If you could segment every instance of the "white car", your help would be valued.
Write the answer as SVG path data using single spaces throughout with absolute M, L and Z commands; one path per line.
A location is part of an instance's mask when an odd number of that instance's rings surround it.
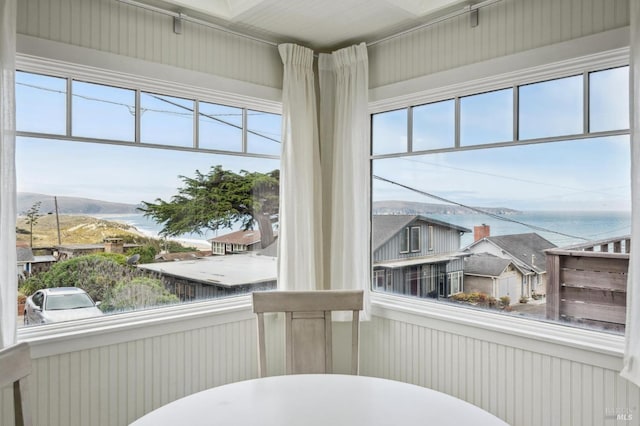
M 24 319 L 24 324 L 40 324 L 95 317 L 103 314 L 97 305 L 85 291 L 76 287 L 60 287 L 37 290 L 33 295 L 28 297 L 25 304 Z

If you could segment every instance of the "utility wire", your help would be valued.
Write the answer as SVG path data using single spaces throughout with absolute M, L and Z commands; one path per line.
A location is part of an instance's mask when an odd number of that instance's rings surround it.
M 177 107 L 184 109 L 189 112 L 182 113 L 175 111 L 146 108 L 141 108 L 142 113 L 147 111 L 175 115 L 183 117 L 187 117 L 193 113 L 193 109 L 168 100 L 158 95 L 147 94 L 156 99 Z M 135 112 L 135 107 L 126 103 L 107 100 L 73 93 L 71 96 L 91 101 L 99 102 L 119 106 L 126 107 L 133 116 Z M 243 114 L 208 114 L 199 112 L 199 115 L 232 127 L 242 130 L 242 126 L 223 120 L 217 117 L 224 116 L 238 116 Z M 66 95 L 66 91 L 39 86 L 31 84 L 18 82 L 17 85 L 23 86 L 45 91 Z M 281 143 L 280 140 L 267 136 L 267 132 L 263 132 L 247 129 L 247 132 L 277 143 Z M 248 115 L 261 115 L 257 113 L 252 114 L 248 113 Z
M 498 220 L 514 223 L 527 227 L 534 230 L 551 233 L 571 238 L 589 241 L 589 239 L 544 228 L 535 225 L 531 225 L 520 221 L 485 211 L 481 209 L 463 204 L 417 189 L 373 174 L 373 178 L 417 193 L 446 203 L 455 205 L 469 209 L 478 213 L 483 214 Z

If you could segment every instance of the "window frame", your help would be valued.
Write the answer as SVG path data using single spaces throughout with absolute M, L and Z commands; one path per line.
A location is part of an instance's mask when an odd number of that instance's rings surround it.
M 410 229 L 410 239 L 409 244 L 410 252 L 413 253 L 421 252 L 422 244 L 421 227 L 419 226 L 411 226 Z M 414 248 L 414 240 L 417 240 L 417 248 Z M 413 234 L 416 229 L 417 231 L 417 235 Z M 418 238 L 413 238 L 416 237 Z
M 399 253 L 401 254 L 405 254 L 410 253 L 410 227 L 406 227 L 404 228 L 403 228 L 400 234 L 399 249 Z
M 406 108 L 410 116 L 412 107 L 475 94 L 528 84 L 583 74 L 587 82 L 590 73 L 629 65 L 629 54 L 628 33 L 622 30 L 596 36 L 598 43 L 588 37 L 562 43 L 565 50 L 559 54 L 557 44 L 466 66 L 464 73 L 438 73 L 417 78 L 406 82 L 373 90 L 370 96 L 369 115 Z M 441 302 L 404 295 L 372 291 L 371 296 L 373 314 L 394 311 L 418 316 L 426 321 L 443 320 L 449 323 L 469 325 L 487 331 L 499 331 L 507 342 L 515 336 L 562 344 L 574 348 L 587 349 L 601 354 L 618 355 L 623 351 L 624 336 L 593 329 L 579 328 L 567 324 L 555 323 L 533 318 L 519 317 L 463 306 L 452 306 Z M 630 134 L 630 129 L 588 133 L 588 116 L 583 123 L 585 130 L 583 134 L 562 136 L 521 141 L 517 139 L 518 125 L 514 126 L 514 137 L 513 141 L 470 146 L 458 146 L 454 148 L 413 151 L 409 148 L 405 153 L 370 155 L 370 160 L 466 150 L 488 149 L 498 147 L 597 138 Z M 583 98 L 584 112 L 588 115 L 588 91 Z M 411 147 L 412 132 L 408 128 L 407 135 Z M 514 103 L 514 117 L 517 117 L 517 103 Z M 404 318 L 403 313 L 396 316 Z
M 70 62 L 40 56 L 41 51 L 37 50 L 38 55 L 17 51 L 16 56 L 15 70 L 66 79 L 68 89 L 73 81 L 77 81 L 133 90 L 137 93 L 145 92 L 234 107 L 273 114 L 282 115 L 281 89 L 260 88 L 253 84 L 227 79 L 208 79 L 195 71 L 181 70 L 177 75 L 172 68 L 158 64 L 148 63 L 102 52 L 97 53 L 96 67 L 87 64 Z M 147 321 L 163 323 L 183 322 L 185 314 L 196 320 L 211 322 L 210 316 L 220 317 L 245 310 L 250 301 L 250 294 L 235 294 L 228 297 L 192 301 L 79 320 L 18 328 L 18 340 L 63 339 L 69 333 L 85 334 L 92 337 L 88 340 L 98 339 L 110 330 L 125 329 L 135 330 Z M 178 151 L 188 151 L 222 155 L 271 159 L 280 159 L 280 155 L 274 155 L 174 146 L 72 136 L 70 119 L 71 93 L 67 90 L 67 113 L 66 134 L 52 134 L 20 131 L 15 134 L 19 137 L 150 148 Z M 60 48 L 62 57 L 79 57 L 81 48 L 65 46 Z M 247 320 L 248 316 L 243 313 L 231 315 L 239 320 Z M 105 63 L 113 64 L 114 68 L 122 68 L 127 70 L 102 68 Z M 78 347 L 90 347 L 90 342 Z M 239 93 L 228 92 L 236 88 Z M 86 61 L 92 63 L 93 57 Z M 128 71 L 134 69 L 135 75 Z

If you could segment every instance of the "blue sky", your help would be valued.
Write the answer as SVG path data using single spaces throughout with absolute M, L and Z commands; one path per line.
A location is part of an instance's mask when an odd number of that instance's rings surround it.
M 381 159 L 375 159 L 372 166 L 374 174 L 438 196 L 468 205 L 486 207 L 505 207 L 520 210 L 551 210 L 630 211 L 630 154 L 629 137 L 624 135 L 561 142 L 534 144 L 515 144 L 506 147 Z M 519 134 L 521 140 L 578 134 L 584 131 L 582 81 L 581 75 L 521 87 L 519 93 Z M 513 88 L 460 98 L 460 146 L 479 146 L 490 143 L 513 140 Z M 590 74 L 590 125 L 593 132 L 627 129 L 629 125 L 628 98 L 628 68 L 624 67 Z M 455 142 L 455 115 L 454 102 L 450 100 L 416 107 L 413 112 L 413 151 L 453 147 Z M 373 155 L 407 152 L 407 109 L 377 114 L 373 119 Z M 434 199 L 384 182 L 373 180 L 373 201 L 400 200 L 438 203 Z
M 630 210 L 629 136 L 539 144 L 373 160 L 374 174 L 465 204 L 489 207 L 506 207 L 522 210 Z M 195 169 L 205 172 L 212 166 L 220 164 L 229 169 L 267 172 L 279 167 L 278 160 L 146 148 L 27 138 L 18 140 L 17 159 L 18 191 L 75 196 L 130 203 L 170 198 L 181 184 L 179 175 L 193 176 Z M 520 138 L 531 138 L 578 133 L 582 130 L 582 76 L 524 86 L 520 90 Z M 78 136 L 129 141 L 134 141 L 134 91 L 80 82 L 73 82 L 73 134 Z M 66 125 L 65 80 L 17 73 L 17 129 L 63 135 Z M 509 140 L 513 136 L 512 89 L 508 89 L 461 98 L 461 145 L 466 146 Z M 142 93 L 141 138 L 143 142 L 187 146 L 193 145 L 193 100 Z M 628 128 L 627 67 L 593 74 L 591 78 L 591 124 L 594 131 Z M 454 143 L 454 101 L 448 100 L 414 108 L 413 144 L 415 150 L 451 147 Z M 203 103 L 199 123 L 202 147 L 240 152 L 242 118 L 240 109 L 208 103 Z M 406 109 L 375 115 L 373 121 L 373 145 L 374 155 L 406 151 L 407 137 Z M 248 148 L 253 153 L 279 154 L 280 124 L 279 115 L 248 111 Z M 427 197 L 373 180 L 373 200 L 399 200 L 435 202 Z

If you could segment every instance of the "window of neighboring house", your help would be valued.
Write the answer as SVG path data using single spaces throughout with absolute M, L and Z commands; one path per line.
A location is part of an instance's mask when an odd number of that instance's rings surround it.
M 220 274 L 220 262 L 229 262 L 229 270 L 241 272 L 251 269 L 264 282 L 276 282 L 275 262 L 266 255 L 249 258 L 242 254 L 211 258 L 210 253 L 223 254 L 234 246 L 208 242 L 212 237 L 240 230 L 253 212 L 237 205 L 230 214 L 219 208 L 244 195 L 220 190 L 222 182 L 239 181 L 237 192 L 250 187 L 249 173 L 260 173 L 273 181 L 273 194 L 263 193 L 262 205 L 277 224 L 277 180 L 271 172 L 279 170 L 280 116 L 272 111 L 260 111 L 248 105 L 222 105 L 213 99 L 201 100 L 198 88 L 159 87 L 156 91 L 144 90 L 123 79 L 122 87 L 102 83 L 102 79 L 113 81 L 99 72 L 92 78 L 77 79 L 16 71 L 16 119 L 17 123 L 16 162 L 18 197 L 17 240 L 32 245 L 36 254 L 53 254 L 57 246 L 68 247 L 67 253 L 79 253 L 78 246 L 96 246 L 83 253 L 100 253 L 92 258 L 72 258 L 56 262 L 50 270 L 31 274 L 20 287 L 28 296 L 44 285 L 84 287 L 107 314 L 174 303 L 241 293 L 232 288 L 238 285 L 234 277 Z M 210 275 L 224 287 L 228 278 L 230 291 L 215 291 L 213 286 L 203 285 L 197 276 L 203 273 Z M 83 278 L 74 283 L 63 279 L 70 269 Z M 105 237 L 116 237 L 121 243 L 105 244 Z M 102 255 L 106 250 L 115 253 L 108 259 Z M 252 291 L 251 285 L 242 285 L 243 292 Z M 106 279 L 111 280 L 112 286 L 99 285 Z
M 380 290 L 384 290 L 385 288 L 385 283 L 386 273 L 384 269 L 373 270 L 373 276 L 374 288 Z
M 453 99 L 448 91 L 445 100 L 372 114 L 372 171 L 373 241 L 389 241 L 373 248 L 372 266 L 395 263 L 399 276 L 404 276 L 404 287 L 395 291 L 408 295 L 437 298 L 441 302 L 561 322 L 565 324 L 615 332 L 623 332 L 626 305 L 615 298 L 617 285 L 603 277 L 595 266 L 591 273 L 562 257 L 568 249 L 575 260 L 583 252 L 609 252 L 599 260 L 611 263 L 611 272 L 627 273 L 615 266 L 625 262 L 630 241 L 630 218 L 628 66 L 612 68 L 573 70 L 555 80 L 527 78 L 523 83 L 488 90 L 486 83 L 478 93 L 467 92 Z M 423 215 L 433 220 L 428 229 L 428 252 L 422 265 L 418 255 L 409 262 L 388 247 L 394 240 L 375 237 L 394 232 L 394 215 Z M 504 264 L 504 256 L 525 270 L 544 269 L 548 256 L 558 256 L 561 270 L 555 275 L 545 272 L 533 278 L 530 285 L 521 285 L 516 277 L 506 271 L 498 287 L 480 278 Z M 396 229 L 401 237 L 401 253 L 415 250 L 413 228 Z M 433 256 L 442 256 L 443 263 L 432 264 L 423 292 L 414 271 L 433 261 Z M 604 310 L 584 294 L 603 289 L 609 294 Z M 489 241 L 474 241 L 474 229 L 489 231 Z M 465 269 L 473 272 L 474 292 L 465 288 Z M 583 288 L 584 281 L 576 277 L 592 273 L 593 290 Z
M 418 227 L 411 227 L 410 234 L 411 232 L 410 236 L 411 252 L 419 252 L 421 249 L 421 239 L 420 235 L 421 229 L 418 225 Z
M 430 251 L 434 249 L 434 229 L 433 225 L 429 225 L 428 228 L 428 250 L 430 250 Z
M 409 251 L 410 239 L 410 227 L 405 227 L 400 234 L 400 253 L 408 253 Z

